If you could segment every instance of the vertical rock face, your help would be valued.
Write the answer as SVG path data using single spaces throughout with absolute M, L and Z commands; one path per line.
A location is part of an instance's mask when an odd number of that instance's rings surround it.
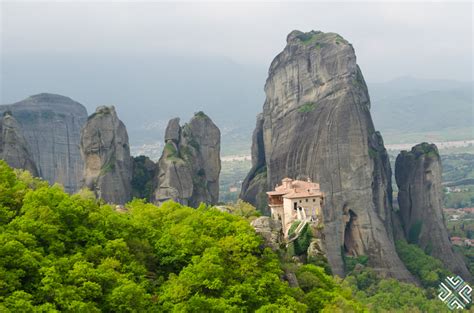
M 320 183 L 322 191 L 327 195 L 323 210 L 325 229 L 324 247 L 333 272 L 338 275 L 344 275 L 343 253 L 347 256 L 368 255 L 370 265 L 382 274 L 411 282 L 412 277 L 404 266 L 396 253 L 391 228 L 391 174 L 388 158 L 381 137 L 374 129 L 369 110 L 370 102 L 366 84 L 357 63 L 353 47 L 339 35 L 332 33 L 292 31 L 288 36 L 286 48 L 272 61 L 265 87 L 266 98 L 262 115 L 258 120 L 252 149 L 253 167 L 243 185 L 241 197 L 255 204 L 257 200 L 254 194 L 272 187 L 284 177 L 308 176 L 314 181 Z
M 218 203 L 219 193 L 219 176 L 221 167 L 220 156 L 220 131 L 210 118 L 200 111 L 188 123 L 181 127 L 178 118 L 170 120 L 165 135 L 165 148 L 158 164 L 159 171 L 158 178 L 158 185 L 154 195 L 155 202 L 159 203 L 172 199 L 183 204 L 196 207 L 202 202 L 210 204 Z
M 408 242 L 416 244 L 433 256 L 441 260 L 447 268 L 467 279 L 472 278 L 462 258 L 453 251 L 445 225 L 442 210 L 442 171 L 441 162 L 437 148 L 434 144 L 423 143 L 413 147 L 410 151 L 401 151 L 396 160 L 395 177 L 399 189 L 398 200 L 400 209 L 399 214 L 403 233 Z
M 27 170 L 34 176 L 38 176 L 38 172 L 35 164 L 29 151 L 28 146 L 24 137 L 20 126 L 13 116 L 12 117 L 11 112 L 7 111 L 0 120 L 0 158 L 6 161 L 11 167 Z
M 96 196 L 110 203 L 123 204 L 131 199 L 132 160 L 130 156 L 130 151 L 127 131 L 125 126 L 118 118 L 114 107 L 107 107 L 103 106 L 97 108 L 96 112 L 88 118 L 87 122 L 82 130 L 81 137 L 81 151 L 84 161 L 84 186 L 95 192 Z
M 38 175 L 51 183 L 61 183 L 67 192 L 74 192 L 78 190 L 82 176 L 83 162 L 79 151 L 80 132 L 87 118 L 87 112 L 84 106 L 67 97 L 45 93 L 32 96 L 14 104 L 0 106 L 0 113 L 8 110 L 19 123 L 33 160 L 37 167 Z

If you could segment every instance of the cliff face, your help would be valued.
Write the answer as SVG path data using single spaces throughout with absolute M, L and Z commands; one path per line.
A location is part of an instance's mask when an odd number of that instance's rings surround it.
M 11 112 L 7 111 L 0 120 L 0 158 L 6 161 L 11 167 L 27 170 L 34 176 L 38 176 L 37 168 L 33 160 L 20 126 L 13 116 L 12 117 Z
M 158 164 L 158 185 L 154 195 L 155 202 L 160 203 L 172 199 L 186 205 L 196 207 L 202 202 L 210 204 L 218 203 L 219 191 L 219 176 L 221 167 L 220 156 L 220 131 L 210 118 L 200 111 L 188 123 L 181 127 L 178 118 L 170 120 L 165 135 L 165 148 Z
M 258 120 L 252 149 L 253 167 L 243 185 L 241 197 L 252 203 L 257 203 L 256 193 L 269 190 L 284 177 L 308 176 L 314 181 L 320 183 L 322 191 L 326 194 L 324 210 L 325 239 L 323 245 L 333 272 L 338 275 L 344 275 L 343 255 L 355 257 L 365 255 L 369 257 L 369 264 L 382 274 L 408 281 L 413 280 L 395 252 L 391 227 L 391 174 L 388 157 L 381 137 L 374 129 L 369 110 L 370 102 L 366 84 L 357 63 L 353 47 L 339 35 L 332 33 L 292 31 L 287 38 L 287 47 L 272 61 L 265 87 L 266 98 L 262 115 Z
M 442 261 L 448 269 L 466 279 L 472 278 L 461 256 L 455 253 L 449 240 L 448 233 L 444 221 L 442 210 L 442 171 L 441 162 L 437 148 L 434 144 L 423 143 L 413 147 L 410 151 L 401 151 L 396 160 L 395 178 L 399 189 L 398 200 L 400 210 L 398 215 L 401 221 L 402 232 L 408 242 L 416 244 L 428 253 Z
M 37 167 L 38 175 L 51 183 L 57 182 L 63 185 L 67 192 L 74 192 L 78 190 L 82 176 L 83 162 L 79 151 L 80 131 L 88 117 L 84 106 L 67 97 L 51 94 L 38 94 L 11 105 L 0 105 L 0 112 L 11 111 L 13 116 L 19 123 L 33 160 Z
M 125 125 L 118 118 L 114 107 L 107 107 L 103 106 L 97 108 L 96 112 L 88 118 L 87 122 L 82 131 L 81 136 L 81 151 L 84 161 L 84 186 L 94 191 L 97 197 L 103 199 L 107 202 L 117 204 L 123 204 L 131 199 L 132 161 L 130 154 L 128 135 Z

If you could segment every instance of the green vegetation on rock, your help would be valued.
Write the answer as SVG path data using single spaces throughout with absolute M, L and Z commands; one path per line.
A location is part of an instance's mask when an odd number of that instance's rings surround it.
M 437 288 L 441 281 L 450 274 L 444 267 L 440 260 L 437 259 L 428 255 L 421 249 L 417 246 L 400 240 L 396 242 L 396 249 L 399 256 L 409 271 L 419 279 L 425 288 Z
M 317 107 L 316 103 L 312 102 L 308 102 L 302 105 L 298 108 L 298 112 L 303 113 L 307 113 L 315 110 Z
M 60 311 L 85 312 L 343 312 L 391 311 L 412 312 L 414 308 L 429 312 L 442 312 L 445 307 L 440 301 L 428 300 L 422 289 L 391 280 L 385 281 L 356 270 L 344 282 L 327 274 L 323 268 L 310 264 L 285 263 L 273 252 L 263 245 L 263 240 L 248 223 L 257 215 L 254 208 L 242 202 L 232 209 L 231 214 L 203 205 L 195 209 L 169 201 L 158 207 L 140 200 L 134 200 L 126 205 L 127 212 L 116 212 L 113 207 L 95 200 L 91 192 L 83 191 L 76 195 L 68 195 L 57 185 L 50 187 L 47 183 L 31 177 L 29 173 L 9 168 L 4 161 L 0 161 L 0 300 L 0 312 L 56 312 Z M 288 270 L 296 276 L 299 287 L 292 287 L 282 278 Z

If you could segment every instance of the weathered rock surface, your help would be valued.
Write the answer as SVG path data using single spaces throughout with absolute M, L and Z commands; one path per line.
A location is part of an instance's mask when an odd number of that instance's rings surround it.
M 391 227 L 391 175 L 388 158 L 380 135 L 375 132 L 370 113 L 370 102 L 366 84 L 357 63 L 353 47 L 339 35 L 332 33 L 292 31 L 287 38 L 287 47 L 272 61 L 265 87 L 266 96 L 262 117 L 258 120 L 253 143 L 253 166 L 243 186 L 241 198 L 254 204 L 258 201 L 253 195 L 274 186 L 284 177 L 307 176 L 319 183 L 326 196 L 323 212 L 326 255 L 334 273 L 341 276 L 345 274 L 341 252 L 347 255 L 355 256 L 368 255 L 370 265 L 381 274 L 407 281 L 414 280 L 396 254 Z M 266 180 L 259 176 L 257 172 L 266 172 Z
M 6 161 L 11 167 L 27 170 L 34 176 L 38 176 L 37 168 L 33 160 L 27 144 L 22 132 L 21 127 L 9 111 L 6 111 L 0 121 L 0 158 Z
M 395 176 L 399 191 L 398 195 L 399 213 L 403 234 L 408 242 L 416 244 L 426 252 L 442 261 L 447 268 L 466 279 L 472 278 L 461 256 L 454 252 L 444 222 L 442 199 L 442 169 L 440 157 L 437 148 L 434 144 L 423 143 L 413 147 L 410 151 L 401 151 L 396 160 Z
M 270 213 L 268 208 L 266 191 L 268 191 L 267 178 L 267 169 L 265 160 L 265 156 L 263 136 L 263 114 L 259 114 L 257 117 L 256 127 L 253 133 L 251 150 L 252 162 L 252 167 L 249 174 L 243 182 L 241 190 L 242 190 L 240 197 L 244 201 L 253 203 L 258 210 L 265 214 L 269 215 Z
M 102 106 L 97 108 L 96 112 L 89 117 L 86 124 L 82 130 L 81 137 L 81 151 L 84 161 L 84 179 L 83 184 L 95 193 L 97 197 L 110 203 L 123 204 L 131 199 L 132 161 L 130 155 L 129 141 L 127 131 L 125 126 L 119 119 L 113 106 L 109 107 Z
M 272 250 L 277 251 L 282 243 L 283 238 L 283 234 L 281 224 L 271 218 L 267 216 L 262 216 L 250 222 L 254 228 L 257 234 L 261 235 L 264 239 L 265 245 L 271 248 Z
M 220 154 L 220 131 L 210 118 L 200 111 L 188 123 L 181 127 L 177 118 L 170 120 L 165 133 L 165 148 L 158 164 L 158 185 L 154 195 L 155 202 L 159 204 L 167 200 L 172 199 L 183 204 L 196 207 L 201 203 L 214 204 L 218 202 L 219 192 L 219 176 L 221 167 Z
M 6 111 L 11 111 L 13 116 L 19 123 L 33 160 L 37 167 L 38 175 L 51 183 L 61 183 L 67 192 L 74 192 L 78 190 L 82 176 L 83 163 L 79 149 L 81 129 L 87 119 L 87 112 L 84 106 L 68 97 L 52 94 L 42 93 L 13 104 L 0 106 L 0 114 Z

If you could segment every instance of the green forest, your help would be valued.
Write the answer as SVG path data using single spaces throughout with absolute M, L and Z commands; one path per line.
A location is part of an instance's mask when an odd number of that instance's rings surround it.
M 199 208 L 191 208 L 169 201 L 158 207 L 137 198 L 126 205 L 126 212 L 116 211 L 114 207 L 96 200 L 91 192 L 85 190 L 70 196 L 58 185 L 51 186 L 24 171 L 11 169 L 0 160 L 0 312 L 256 312 L 445 312 L 448 308 L 433 295 L 433 288 L 442 273 L 434 259 L 422 256 L 415 246 L 399 243 L 398 247 L 412 272 L 421 278 L 419 287 L 389 279 L 380 279 L 373 270 L 358 264 L 345 279 L 332 276 L 322 267 L 311 264 L 293 263 L 265 246 L 261 237 L 256 234 L 248 220 L 259 214 L 248 209 L 238 209 L 228 213 L 202 204 Z M 298 287 L 291 287 L 284 277 L 283 267 L 291 268 L 297 280 Z

